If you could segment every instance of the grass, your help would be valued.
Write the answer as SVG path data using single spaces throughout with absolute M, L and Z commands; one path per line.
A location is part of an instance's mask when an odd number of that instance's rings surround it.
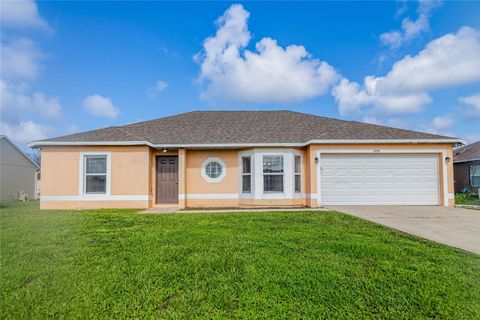
M 455 202 L 456 204 L 473 205 L 480 205 L 480 199 L 476 193 L 457 193 L 455 196 Z
M 207 214 L 140 215 L 132 210 L 39 211 L 37 202 L 10 205 L 0 210 L 1 260 L 0 318 L 5 319 L 165 318 L 252 319 L 301 318 L 306 319 L 411 319 L 415 318 L 480 319 L 480 256 L 417 238 L 349 216 L 334 212 L 266 212 Z

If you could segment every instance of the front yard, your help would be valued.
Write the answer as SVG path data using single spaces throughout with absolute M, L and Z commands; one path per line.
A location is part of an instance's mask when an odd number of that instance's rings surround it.
M 349 216 L 334 212 L 296 212 L 201 214 L 139 215 L 133 210 L 39 211 L 37 202 L 25 203 L 0 209 L 1 263 L 1 319 L 89 318 L 269 318 L 349 318 L 354 319 L 377 318 L 404 319 L 417 318 L 480 319 L 480 256 L 417 238 Z

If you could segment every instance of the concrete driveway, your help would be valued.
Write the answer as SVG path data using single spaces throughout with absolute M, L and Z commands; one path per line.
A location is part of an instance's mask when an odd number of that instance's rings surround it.
M 454 247 L 480 254 L 480 210 L 476 210 L 457 208 L 449 208 L 434 206 L 330 206 L 329 208 L 402 231 L 408 233 Z

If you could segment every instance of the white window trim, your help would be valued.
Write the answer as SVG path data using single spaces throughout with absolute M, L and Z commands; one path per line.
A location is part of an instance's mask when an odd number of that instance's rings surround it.
M 447 173 L 448 175 L 447 156 L 446 149 L 430 149 L 426 148 L 412 149 L 399 149 L 377 148 L 369 149 L 320 149 L 316 152 L 316 156 L 319 160 L 318 163 L 313 164 L 317 166 L 317 192 L 316 196 L 317 202 L 317 207 L 322 205 L 321 175 L 321 155 L 330 153 L 353 154 L 414 154 L 418 153 L 431 154 L 441 154 L 442 164 L 443 197 L 444 207 L 448 207 L 448 200 L 454 198 L 454 194 L 448 192 L 448 180 Z M 440 192 L 440 185 L 439 190 Z
M 240 158 L 240 179 L 241 177 L 240 186 L 240 193 L 244 194 L 245 195 L 251 195 L 253 191 L 253 184 L 254 176 L 253 163 L 253 159 L 252 155 L 248 154 L 246 155 L 241 155 Z M 250 190 L 249 192 L 243 191 L 243 177 L 245 176 L 249 176 L 250 178 Z M 248 173 L 244 173 L 243 170 L 243 158 L 249 158 L 250 160 L 250 172 Z
M 98 199 L 107 198 L 111 196 L 111 152 L 104 152 L 98 151 L 100 152 L 80 152 L 79 171 L 79 197 L 82 199 L 87 199 L 92 198 Z M 100 194 L 96 193 L 88 194 L 85 191 L 86 184 L 85 183 L 85 162 L 86 156 L 106 156 L 106 191 L 104 194 Z
M 220 158 L 216 157 L 209 157 L 202 163 L 201 168 L 201 174 L 204 179 L 209 183 L 218 183 L 223 180 L 227 173 L 227 168 L 225 164 Z M 219 163 L 220 164 L 222 168 L 222 172 L 221 173 L 217 178 L 213 178 L 209 177 L 206 173 L 206 167 L 210 162 L 214 162 L 214 161 Z
M 261 156 L 262 164 L 262 192 L 265 194 L 284 194 L 285 192 L 285 161 L 286 163 L 284 154 L 264 154 Z M 282 157 L 282 172 L 280 173 L 265 173 L 264 170 L 264 158 L 267 157 Z M 283 180 L 282 187 L 282 191 L 265 191 L 265 176 L 279 176 L 281 175 L 282 177 L 282 182 Z
M 300 155 L 303 157 L 302 151 L 295 149 L 288 149 L 284 148 L 280 149 L 272 149 L 257 148 L 238 152 L 238 158 L 239 168 L 241 168 L 242 156 L 251 156 L 252 176 L 252 193 L 242 193 L 241 170 L 238 170 L 238 190 L 240 199 L 253 199 L 258 200 L 265 199 L 269 200 L 278 199 L 283 199 L 288 200 L 306 197 L 306 195 L 302 193 L 294 193 L 294 180 L 293 167 L 294 155 Z M 284 158 L 284 192 L 263 192 L 263 155 L 282 155 Z
M 298 152 L 294 152 L 293 157 L 293 190 L 294 194 L 301 194 L 303 190 L 303 181 L 304 177 L 303 170 L 303 158 L 302 154 Z M 295 177 L 296 175 L 300 175 L 300 191 L 296 191 L 295 188 Z M 298 156 L 300 157 L 300 162 L 299 173 L 296 173 L 295 170 L 295 157 Z

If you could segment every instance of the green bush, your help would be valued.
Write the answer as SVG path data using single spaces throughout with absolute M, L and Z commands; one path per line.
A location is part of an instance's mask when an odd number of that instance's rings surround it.
M 458 204 L 459 204 L 480 205 L 480 200 L 477 193 L 471 192 L 467 192 L 463 193 L 459 193 L 455 195 L 455 203 Z

